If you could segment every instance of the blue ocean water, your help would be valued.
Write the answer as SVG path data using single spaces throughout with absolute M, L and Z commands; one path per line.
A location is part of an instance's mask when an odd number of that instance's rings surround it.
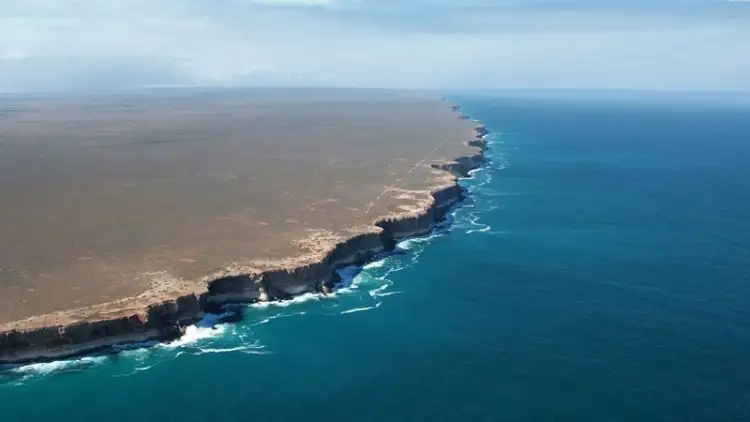
M 253 306 L 239 324 L 192 327 L 185 339 L 173 344 L 125 351 L 117 355 L 24 366 L 0 374 L 0 421 L 295 421 L 443 420 L 448 421 L 619 421 L 750 420 L 750 100 L 722 95 L 522 93 L 455 96 L 451 98 L 492 130 L 488 166 L 463 182 L 472 197 L 452 214 L 452 224 L 427 237 L 401 242 L 397 252 L 361 269 L 344 270 L 352 285 L 331 297 L 305 296 L 284 304 Z

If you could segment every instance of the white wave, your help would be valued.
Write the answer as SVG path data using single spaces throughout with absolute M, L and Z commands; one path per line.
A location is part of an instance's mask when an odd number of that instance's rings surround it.
M 249 325 L 252 326 L 263 325 L 268 323 L 275 319 L 293 316 L 304 315 L 308 312 L 305 311 L 300 311 L 302 312 L 287 313 L 283 313 L 272 315 L 251 324 Z
M 198 348 L 198 349 L 201 353 L 199 354 L 214 353 L 226 353 L 238 351 L 242 351 L 248 349 L 248 347 L 246 346 L 235 346 L 237 347 L 221 348 Z
M 377 293 L 373 296 L 376 297 L 380 298 L 395 295 L 403 293 L 402 291 L 392 291 L 390 292 Z
M 136 365 L 129 373 L 114 375 L 116 377 L 120 377 L 133 375 L 139 372 L 145 371 L 154 367 L 163 362 L 163 360 L 155 360 L 155 356 L 154 353 L 155 347 L 151 347 L 145 348 L 127 350 L 118 353 L 118 356 L 126 359 L 131 365 Z
M 272 320 L 276 318 L 274 317 L 269 317 L 264 319 L 263 319 L 255 323 L 251 324 L 251 326 L 254 326 L 266 324 L 270 322 Z
M 356 291 L 361 287 L 369 286 L 375 283 L 379 283 L 382 279 L 381 277 L 371 272 L 363 272 L 357 276 L 352 284 L 352 286 Z
M 34 363 L 18 366 L 10 370 L 11 373 L 20 374 L 31 376 L 41 376 L 59 372 L 82 369 L 97 365 L 100 365 L 106 362 L 108 356 L 90 356 L 78 358 L 48 362 Z M 26 379 L 27 377 L 22 378 Z
M 468 171 L 468 174 L 470 176 L 462 179 L 466 180 L 471 180 L 475 179 L 477 174 L 485 170 L 485 167 L 479 167 Z
M 155 344 L 146 349 L 146 347 L 138 349 L 126 350 L 119 353 L 120 356 L 129 358 L 134 360 L 138 362 L 143 362 L 151 356 L 153 346 L 157 346 Z
M 391 287 L 394 283 L 386 279 L 387 283 L 375 289 L 373 289 L 368 292 L 371 297 L 376 298 L 380 298 L 402 293 L 401 291 L 386 292 L 387 289 Z
M 491 230 L 491 226 L 487 225 L 486 226 L 480 229 L 472 229 L 467 231 L 466 234 L 479 233 L 485 233 L 490 231 Z
M 293 297 L 292 299 L 281 301 L 259 302 L 249 305 L 252 308 L 258 309 L 281 308 L 285 308 L 291 306 L 296 305 L 307 302 L 314 301 L 318 301 L 328 296 L 322 294 L 309 292 L 298 296 Z
M 167 343 L 157 343 L 155 347 L 167 349 L 175 349 L 194 344 L 200 341 L 222 336 L 226 332 L 228 324 L 220 323 L 221 318 L 233 315 L 233 312 L 229 311 L 221 314 L 216 314 L 206 313 L 202 319 L 193 325 L 186 327 L 184 334 L 177 340 Z
M 350 309 L 340 312 L 340 314 L 347 314 L 352 313 L 361 312 L 378 308 L 382 303 L 383 302 L 377 302 L 376 304 L 372 306 L 356 308 Z
M 375 261 L 365 264 L 362 268 L 365 270 L 369 270 L 383 267 L 385 264 L 385 259 L 381 259 L 376 261 Z
M 404 240 L 397 243 L 397 249 L 405 250 L 407 251 L 412 249 L 420 245 L 431 242 L 435 239 L 441 234 L 433 233 L 428 235 Z
M 411 239 L 409 240 L 402 241 L 397 244 L 397 248 L 403 250 L 408 250 L 412 249 L 415 245 L 415 244 Z
M 405 270 L 409 266 L 403 266 L 399 265 L 392 268 L 390 268 L 385 272 L 383 276 L 379 278 L 380 280 L 389 281 L 391 281 L 387 279 L 391 274 Z
M 261 345 L 255 344 L 245 344 L 245 345 L 223 348 L 218 348 L 214 347 L 210 348 L 198 348 L 196 355 L 211 354 L 218 354 L 239 352 L 247 354 L 264 354 L 269 353 L 262 350 L 266 347 Z
M 481 178 L 477 178 L 472 181 L 472 185 L 470 189 L 474 195 L 479 191 L 485 186 L 492 182 L 492 175 L 488 173 L 483 173 Z
M 135 368 L 131 371 L 126 373 L 113 375 L 114 378 L 120 378 L 132 376 L 138 374 L 139 372 L 143 372 L 151 369 L 156 366 L 158 365 L 156 364 L 152 364 L 154 365 L 148 365 L 141 367 L 137 367 Z
M 387 296 L 390 294 L 384 294 L 384 292 L 394 284 L 394 283 L 389 280 L 383 280 L 387 283 L 376 288 L 371 290 L 368 292 L 371 297 L 376 297 Z
M 473 212 L 472 213 L 468 213 L 467 216 L 469 224 L 476 226 L 483 226 L 483 224 L 479 223 L 478 222 L 481 216 L 477 213 Z
M 466 230 L 465 234 L 470 234 L 480 232 L 486 232 L 491 230 L 491 226 L 483 223 L 480 221 L 481 215 L 485 213 L 485 211 L 480 212 L 471 212 L 466 215 L 466 220 L 462 222 L 463 224 L 473 228 Z
M 177 340 L 167 343 L 161 343 L 157 345 L 157 347 L 167 349 L 176 349 L 191 345 L 203 340 L 220 337 L 225 332 L 226 328 L 225 324 L 208 327 L 201 327 L 197 325 L 188 326 L 184 334 Z
M 341 294 L 350 293 L 357 290 L 360 286 L 367 285 L 382 279 L 382 277 L 376 276 L 373 271 L 386 266 L 386 262 L 385 258 L 365 265 L 361 267 L 348 267 L 338 271 L 339 275 L 341 276 L 342 280 L 337 289 L 333 294 Z

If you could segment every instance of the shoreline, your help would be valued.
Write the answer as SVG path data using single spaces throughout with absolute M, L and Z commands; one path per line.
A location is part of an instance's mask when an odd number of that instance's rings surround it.
M 429 192 L 431 201 L 421 209 L 376 219 L 367 230 L 346 238 L 321 255 L 317 261 L 299 266 L 292 266 L 253 273 L 225 271 L 205 279 L 205 289 L 155 302 L 140 309 L 129 309 L 108 317 L 106 307 L 117 302 L 100 305 L 103 312 L 91 318 L 65 324 L 32 326 L 31 321 L 38 320 L 41 316 L 6 324 L 6 328 L 0 326 L 0 365 L 15 365 L 51 361 L 105 351 L 116 345 L 158 341 L 167 342 L 180 338 L 187 327 L 198 322 L 207 314 L 219 314 L 224 305 L 235 303 L 248 303 L 287 300 L 298 295 L 311 292 L 329 294 L 340 280 L 337 270 L 348 266 L 365 264 L 381 253 L 393 250 L 398 241 L 427 234 L 444 219 L 447 213 L 465 197 L 465 189 L 458 184 L 458 179 L 483 165 L 488 131 L 481 123 L 474 121 L 473 138 L 464 142 L 477 151 L 473 154 L 457 157 L 451 161 L 430 166 L 447 172 L 445 183 Z M 461 113 L 459 106 L 451 104 L 454 112 L 459 113 L 458 118 L 471 119 Z M 30 327 L 23 328 L 24 320 Z

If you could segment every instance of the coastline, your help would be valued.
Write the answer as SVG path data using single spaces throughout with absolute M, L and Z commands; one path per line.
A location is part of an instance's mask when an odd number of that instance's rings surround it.
M 331 293 L 339 279 L 337 270 L 344 267 L 364 264 L 380 253 L 393 250 L 397 241 L 429 233 L 464 196 L 465 191 L 458 183 L 458 178 L 467 176 L 470 171 L 481 166 L 484 161 L 485 135 L 489 132 L 481 123 L 475 122 L 472 138 L 464 141 L 476 150 L 474 154 L 456 157 L 453 161 L 431 165 L 446 172 L 445 183 L 430 191 L 430 202 L 420 209 L 376 219 L 368 229 L 348 237 L 320 255 L 316 261 L 298 266 L 291 266 L 259 272 L 236 271 L 228 270 L 205 279 L 205 289 L 155 302 L 146 307 L 107 314 L 107 304 L 101 305 L 101 312 L 94 312 L 94 317 L 62 324 L 31 324 L 37 317 L 0 326 L 0 365 L 10 365 L 54 360 L 105 351 L 115 345 L 153 341 L 171 341 L 179 338 L 187 327 L 200 321 L 206 313 L 220 313 L 223 305 L 234 303 L 246 303 L 283 300 L 308 292 Z M 460 114 L 460 106 L 453 105 L 453 111 Z M 459 114 L 458 118 L 469 119 L 466 115 Z

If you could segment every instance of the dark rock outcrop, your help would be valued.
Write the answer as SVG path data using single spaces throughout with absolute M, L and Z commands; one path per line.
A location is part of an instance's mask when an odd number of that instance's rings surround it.
M 200 297 L 193 295 L 188 295 L 151 305 L 141 313 L 134 313 L 129 316 L 122 316 L 112 319 L 103 318 L 92 322 L 78 322 L 67 325 L 51 326 L 27 330 L 18 329 L 0 333 L 0 363 L 12 363 L 47 360 L 93 352 L 110 347 L 114 344 L 150 340 L 172 340 L 180 337 L 186 327 L 198 321 L 203 315 L 203 305 Z

